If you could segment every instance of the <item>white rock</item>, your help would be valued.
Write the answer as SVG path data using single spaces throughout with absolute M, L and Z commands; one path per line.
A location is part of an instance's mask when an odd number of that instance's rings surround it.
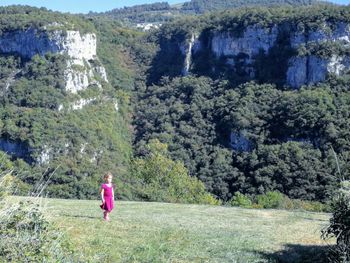
M 114 107 L 117 112 L 119 111 L 118 101 L 116 99 L 115 102 Z
M 241 53 L 247 54 L 250 58 L 254 55 L 258 54 L 262 48 L 266 54 L 270 48 L 275 44 L 277 37 L 278 30 L 276 25 L 271 28 L 263 28 L 255 25 L 253 26 L 248 26 L 244 32 L 242 37 L 236 38 L 231 34 L 227 32 L 221 32 L 215 33 L 212 39 L 211 44 L 212 52 L 218 57 L 223 56 L 235 56 Z
M 40 165 L 44 165 L 48 163 L 49 163 L 50 159 L 50 154 L 52 150 L 52 149 L 48 147 L 45 145 L 43 150 L 37 158 L 36 162 Z
M 83 154 L 86 148 L 87 144 L 88 143 L 85 143 L 81 144 L 81 146 L 80 153 Z
M 344 59 L 338 56 L 334 55 L 335 56 L 332 56 L 327 65 L 327 71 L 334 74 L 338 76 L 342 74 L 342 73 L 347 67 L 345 66 L 347 65 L 342 63 Z
M 108 82 L 107 74 L 105 68 L 102 66 L 97 66 L 99 67 L 95 67 L 95 69 L 99 74 L 102 79 L 107 82 Z
M 289 62 L 289 66 L 287 72 L 287 84 L 294 88 L 298 88 L 304 85 L 309 85 L 317 83 L 325 80 L 328 74 L 332 73 L 339 76 L 348 70 L 350 70 L 350 56 L 342 57 L 335 55 L 330 58 L 322 58 L 315 56 L 309 56 L 295 57 L 291 58 Z
M 92 33 L 81 35 L 79 31 L 70 30 L 66 31 L 59 30 L 51 32 L 41 31 L 31 28 L 26 29 L 28 30 L 21 30 L 3 33 L 0 37 L 0 52 L 5 53 L 16 53 L 25 58 L 30 58 L 37 54 L 44 55 L 49 52 L 54 53 L 64 54 L 68 55 L 70 59 L 67 63 L 67 68 L 65 72 L 66 90 L 70 92 L 75 93 L 80 90 L 86 89 L 91 84 L 95 84 L 97 83 L 94 72 L 99 75 L 102 80 L 108 82 L 107 75 L 104 67 L 100 65 L 94 68 L 89 61 L 98 59 L 96 55 L 96 35 Z M 83 70 L 74 69 L 74 65 L 82 66 Z M 99 82 L 98 86 L 102 86 Z
M 81 99 L 77 101 L 73 104 L 72 103 L 71 107 L 73 110 L 81 109 L 86 105 L 87 105 L 96 100 L 96 98 L 92 98 L 88 99 Z
M 182 74 L 183 76 L 187 76 L 189 74 L 190 68 L 192 61 L 192 56 L 201 49 L 201 43 L 198 38 L 195 34 L 192 34 L 190 40 L 183 43 L 179 46 L 181 52 L 185 57 L 184 65 L 182 70 Z

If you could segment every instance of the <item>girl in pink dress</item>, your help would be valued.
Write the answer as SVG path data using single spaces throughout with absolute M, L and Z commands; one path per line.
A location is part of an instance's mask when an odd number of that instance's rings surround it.
M 109 221 L 109 214 L 112 210 L 114 207 L 114 192 L 112 182 L 112 174 L 109 172 L 104 175 L 104 180 L 106 182 L 102 184 L 100 190 L 101 197 L 102 201 L 102 203 L 100 206 L 104 211 L 103 213 L 104 217 L 103 215 L 104 220 Z

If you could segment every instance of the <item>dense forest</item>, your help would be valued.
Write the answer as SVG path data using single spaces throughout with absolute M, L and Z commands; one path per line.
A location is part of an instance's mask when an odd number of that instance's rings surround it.
M 181 9 L 185 11 L 189 11 L 194 13 L 201 14 L 207 12 L 239 8 L 243 7 L 258 6 L 264 6 L 268 7 L 285 5 L 288 6 L 297 6 L 310 5 L 318 3 L 321 3 L 321 1 L 313 0 L 296 0 L 294 1 L 276 0 L 269 1 L 253 0 L 244 1 L 240 0 L 233 0 L 235 1 L 229 0 L 210 1 L 200 0 L 192 0 L 189 2 L 185 2 Z
M 19 193 L 24 194 L 44 180 L 51 180 L 46 192 L 50 196 L 69 198 L 95 198 L 102 174 L 108 170 L 116 174 L 115 182 L 118 187 L 119 198 L 180 202 L 221 203 L 231 200 L 237 192 L 251 197 L 277 190 L 290 198 L 326 202 L 339 182 L 334 153 L 336 153 L 344 171 L 349 171 L 350 147 L 350 110 L 349 71 L 344 71 L 342 75 L 329 74 L 325 80 L 293 89 L 285 83 L 284 77 L 288 68 L 288 62 L 293 56 L 348 57 L 349 48 L 341 42 L 306 43 L 297 48 L 291 47 L 289 34 L 301 30 L 312 32 L 321 28 L 326 22 L 331 33 L 339 23 L 350 23 L 350 8 L 330 5 L 314 5 L 307 7 L 252 7 L 206 14 L 197 17 L 185 16 L 163 25 L 160 29 L 145 33 L 124 26 L 124 22 L 115 13 L 126 17 L 141 10 L 151 11 L 170 8 L 166 3 L 158 3 L 151 6 L 139 6 L 112 11 L 107 14 L 90 14 L 86 17 L 63 14 L 37 8 L 14 6 L 1 9 L 1 34 L 33 28 L 49 34 L 57 30 L 78 30 L 82 33 L 93 32 L 97 37 L 97 56 L 107 72 L 108 82 L 102 82 L 102 88 L 94 84 L 74 95 L 64 89 L 64 76 L 68 59 L 66 55 L 49 53 L 28 58 L 12 53 L 3 53 L 0 58 L 1 76 L 0 141 L 4 152 L 2 156 L 7 168 L 13 169 L 18 179 Z M 267 53 L 260 53 L 255 56 L 252 65 L 256 73 L 252 78 L 244 70 L 245 54 L 228 57 L 216 57 L 205 48 L 194 54 L 189 65 L 189 74 L 183 75 L 183 68 L 186 55 L 181 49 L 195 33 L 204 47 L 210 47 L 211 38 L 219 32 L 230 32 L 233 37 L 240 38 L 248 27 L 257 25 L 266 29 L 276 24 L 279 32 L 276 43 Z M 60 104 L 67 108 L 80 98 L 94 101 L 78 110 L 58 110 Z M 234 72 L 224 59 L 237 59 Z M 78 64 L 74 70 L 83 70 Z M 312 3 L 304 0 L 301 4 Z
M 107 17 L 121 21 L 128 26 L 137 23 L 162 23 L 172 21 L 187 15 L 189 16 L 207 13 L 215 11 L 221 11 L 234 9 L 238 9 L 244 7 L 263 6 L 267 7 L 280 6 L 306 6 L 324 2 L 323 1 L 313 0 L 275 0 L 271 1 L 261 0 L 251 0 L 247 1 L 237 0 L 222 0 L 218 1 L 214 0 L 191 0 L 191 1 L 172 6 L 165 2 L 158 2 L 150 4 L 135 5 L 135 6 L 114 9 L 103 13 L 89 12 L 88 17 Z
M 17 192 L 23 194 L 28 193 L 33 186 L 37 187 L 42 181 L 51 178 L 50 184 L 46 189 L 48 195 L 69 198 L 88 198 L 95 197 L 101 175 L 107 170 L 114 170 L 120 176 L 115 180 L 126 196 L 131 192 L 124 188 L 123 182 L 127 180 L 127 172 L 132 151 L 131 146 L 131 134 L 129 128 L 129 97 L 128 92 L 133 84 L 131 69 L 126 66 L 127 53 L 121 51 L 120 44 L 114 40 L 122 41 L 127 30 L 118 29 L 117 23 L 94 22 L 73 15 L 54 13 L 45 9 L 19 6 L 1 8 L 1 22 L 2 34 L 25 31 L 29 28 L 34 28 L 43 34 L 59 30 L 80 30 L 81 34 L 90 32 L 98 34 L 97 54 L 107 71 L 109 82 L 102 82 L 102 87 L 92 83 L 89 87 L 74 94 L 65 90 L 65 71 L 67 67 L 67 56 L 59 53 L 48 53 L 43 56 L 36 55 L 31 58 L 23 57 L 18 54 L 5 53 L 1 55 L 0 62 L 1 82 L 0 115 L 1 149 L 8 154 L 2 156 L 3 161 L 8 160 L 7 168 L 12 169 L 21 182 Z M 76 102 L 81 100 L 93 101 L 79 110 L 70 109 Z M 114 101 L 118 97 L 118 111 L 116 111 Z M 79 65 L 74 65 L 77 71 L 85 69 Z M 105 30 L 111 30 L 108 26 L 113 27 L 113 32 Z
M 239 37 L 247 26 L 257 24 L 267 27 L 277 24 L 282 24 L 284 36 L 296 29 L 293 25 L 312 31 L 322 27 L 323 23 L 350 23 L 349 7 L 315 6 L 305 8 L 245 9 L 178 21 L 164 26 L 158 31 L 147 37 L 158 47 L 149 66 L 145 70 L 146 86 L 137 90 L 135 145 L 136 153 L 142 156 L 144 147 L 148 140 L 156 138 L 169 145 L 169 151 L 174 159 L 182 160 L 192 175 L 204 182 L 208 190 L 223 200 L 229 200 L 236 191 L 253 196 L 275 190 L 294 198 L 326 201 L 339 181 L 335 163 L 333 150 L 338 154 L 344 171 L 348 171 L 350 153 L 349 120 L 349 70 L 341 76 L 331 75 L 323 82 L 294 89 L 285 84 L 282 79 L 286 71 L 288 59 L 301 53 L 301 48 L 295 50 L 290 46 L 288 37 L 281 39 L 268 55 L 256 56 L 254 65 L 257 73 L 254 78 L 248 78 L 238 70 L 232 71 L 222 60 L 205 51 L 193 57 L 189 76 L 182 76 L 185 56 L 178 47 L 195 32 L 200 32 L 204 42 L 217 31 L 230 31 Z M 332 45 L 325 42 L 319 44 L 310 42 L 310 46 L 303 46 L 303 52 L 329 57 L 335 54 L 347 55 L 346 46 L 340 42 Z
M 134 227 L 116 238 L 135 243 L 130 246 L 126 241 L 117 260 L 152 261 L 158 258 L 186 258 L 182 248 L 200 248 L 190 259 L 253 259 L 279 260 L 280 255 L 290 261 L 290 255 L 301 261 L 314 257 L 333 262 L 349 262 L 350 160 L 350 6 L 339 6 L 311 0 L 225 0 L 215 1 L 192 0 L 184 4 L 172 6 L 164 2 L 112 10 L 108 12 L 72 15 L 26 6 L 0 7 L 0 208 L 2 216 L 0 222 L 0 258 L 9 261 L 42 261 L 50 258 L 58 262 L 83 261 L 86 254 L 93 261 L 110 261 L 109 252 L 95 249 L 100 241 L 98 235 L 90 241 L 91 231 L 74 231 L 71 241 L 41 212 L 41 205 L 31 202 L 37 198 L 7 196 L 20 195 L 40 197 L 79 199 L 99 199 L 104 174 L 112 172 L 116 199 L 162 202 L 144 209 L 145 202 L 125 204 L 133 207 L 126 214 L 133 215 L 136 207 L 143 220 L 137 215 L 134 226 L 148 220 L 143 235 L 135 242 L 135 230 L 139 235 L 141 227 Z M 92 201 L 83 201 L 85 211 L 75 209 L 80 204 L 50 199 L 50 209 L 67 204 L 53 216 L 72 229 L 71 218 L 77 222 L 76 227 L 86 227 L 82 221 L 87 219 L 101 226 Z M 244 239 L 244 230 L 235 240 L 231 239 L 249 218 L 241 213 L 271 220 L 271 211 L 229 209 L 215 205 L 238 206 L 246 208 L 291 209 L 304 211 L 276 213 L 275 220 L 257 235 L 258 239 Z M 318 239 L 297 239 L 298 230 L 304 231 L 306 220 L 314 233 L 322 227 L 322 239 L 334 238 L 326 256 Z M 187 216 L 194 217 L 207 222 L 199 226 L 199 232 L 209 222 L 214 227 L 212 236 L 206 232 L 201 236 L 195 231 L 186 232 Z M 282 223 L 293 233 L 291 246 L 287 246 L 279 231 L 269 245 L 271 228 Z M 235 230 L 220 224 L 222 236 L 218 239 L 217 223 L 223 215 L 222 208 L 228 211 L 225 217 L 234 217 Z M 170 220 L 172 231 L 167 223 L 154 230 L 154 217 L 161 213 L 160 204 Z M 141 21 L 163 24 L 146 32 L 134 28 Z M 203 204 L 212 206 L 169 207 L 163 202 Z M 84 241 L 79 246 L 86 246 L 74 256 L 73 240 Z M 265 229 L 268 237 L 265 248 L 259 245 Z M 333 214 L 308 215 L 304 210 Z M 220 249 L 206 249 L 213 243 L 219 244 Z M 209 256 L 197 254 L 203 246 Z M 206 219 L 218 210 L 218 218 Z M 260 227 L 246 230 L 249 236 Z M 330 225 L 324 228 L 325 219 L 330 217 Z M 173 250 L 174 240 L 182 243 Z M 231 250 L 244 246 L 238 254 Z M 174 212 L 181 215 L 174 221 Z M 130 253 L 125 258 L 125 246 Z

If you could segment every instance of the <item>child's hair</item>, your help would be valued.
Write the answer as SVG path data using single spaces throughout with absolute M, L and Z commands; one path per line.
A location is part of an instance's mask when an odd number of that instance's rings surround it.
M 103 179 L 106 180 L 108 180 L 106 179 L 110 176 L 113 177 L 112 173 L 110 172 L 108 172 L 104 174 Z

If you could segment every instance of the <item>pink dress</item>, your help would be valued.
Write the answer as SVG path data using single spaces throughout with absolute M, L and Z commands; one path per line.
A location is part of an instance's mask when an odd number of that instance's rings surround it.
M 104 199 L 105 201 L 100 207 L 108 212 L 110 212 L 114 207 L 114 203 L 112 191 L 113 187 L 113 185 L 109 186 L 105 183 L 101 185 L 101 188 L 104 189 Z

